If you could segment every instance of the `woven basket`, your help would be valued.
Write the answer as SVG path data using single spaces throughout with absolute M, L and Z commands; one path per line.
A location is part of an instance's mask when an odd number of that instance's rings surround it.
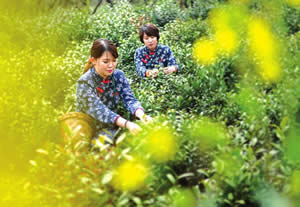
M 83 137 L 90 139 L 91 138 L 95 135 L 96 128 L 95 127 L 95 120 L 90 116 L 84 113 L 78 112 L 71 112 L 66 114 L 65 114 L 60 117 L 62 132 L 62 136 L 66 139 L 71 139 Z

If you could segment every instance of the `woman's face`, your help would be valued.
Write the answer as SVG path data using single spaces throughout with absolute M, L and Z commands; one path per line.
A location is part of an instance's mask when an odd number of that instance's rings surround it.
M 156 49 L 158 41 L 157 42 L 157 37 L 155 36 L 149 36 L 145 33 L 144 32 L 143 39 L 144 43 L 146 46 L 147 47 L 152 51 L 154 51 Z
M 106 51 L 102 54 L 102 56 L 96 59 L 92 58 L 92 61 L 95 67 L 96 72 L 105 79 L 107 79 L 113 72 L 117 65 L 117 60 L 110 52 Z

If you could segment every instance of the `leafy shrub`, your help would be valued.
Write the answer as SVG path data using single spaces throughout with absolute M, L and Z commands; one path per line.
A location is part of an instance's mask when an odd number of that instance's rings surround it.
M 41 51 L 35 51 L 27 49 L 12 57 L 8 60 L 2 61 L 3 75 L 3 80 L 0 87 L 1 93 L 0 97 L 1 101 L 1 132 L 6 141 L 5 151 L 9 151 L 10 157 L 9 161 L 15 160 L 17 158 L 22 160 L 26 157 L 30 156 L 32 150 L 42 143 L 45 137 L 58 137 L 57 128 L 57 116 L 58 114 L 53 105 L 47 99 L 45 93 L 40 93 L 42 90 L 42 71 L 43 65 L 39 63 L 47 63 L 52 54 L 48 51 L 43 51 L 45 56 L 41 56 Z M 19 153 L 15 154 L 10 148 L 14 148 L 18 149 Z M 17 164 L 21 166 L 25 163 L 21 162 Z M 30 53 L 30 57 L 26 55 Z
M 171 0 L 166 0 L 164 1 L 156 2 L 152 11 L 151 18 L 152 16 L 152 22 L 158 26 L 162 28 L 165 24 L 174 20 L 178 17 L 180 16 L 181 12 L 177 1 Z
M 131 5 L 125 1 L 118 4 L 113 8 L 106 6 L 101 7 L 96 14 L 90 18 L 89 23 L 90 27 L 88 31 L 89 35 L 92 40 L 100 38 L 110 39 L 112 41 L 117 45 L 120 45 L 120 42 L 130 37 L 130 35 L 136 31 L 136 22 L 138 18 Z
M 171 23 L 168 23 L 161 32 L 161 37 L 162 37 L 161 41 L 165 44 L 170 45 L 175 45 L 175 43 L 179 43 L 190 44 L 195 42 L 200 37 L 208 35 L 208 30 L 209 30 L 207 22 L 203 21 L 199 19 L 193 19 L 184 21 L 179 19 Z
M 299 31 L 300 19 L 300 11 L 299 9 L 288 6 L 286 6 L 285 9 L 285 14 L 284 18 L 287 25 L 289 34 L 293 34 Z
M 200 18 L 201 19 L 205 19 L 208 17 L 209 11 L 219 6 L 220 4 L 221 3 L 225 1 L 223 0 L 210 0 L 206 1 L 198 0 L 194 0 L 192 5 L 186 9 L 185 8 L 184 15 L 184 19 L 193 18 L 191 19 L 196 19 Z
M 259 206 L 260 201 L 255 194 L 270 187 L 279 192 L 285 192 L 289 177 L 300 167 L 289 161 L 288 155 L 282 145 L 291 146 L 287 140 L 294 136 L 293 127 L 297 121 L 299 110 L 299 37 L 295 22 L 288 24 L 292 35 L 285 37 L 289 33 L 283 33 L 285 47 L 283 55 L 280 59 L 283 69 L 282 79 L 278 83 L 266 84 L 252 74 L 253 64 L 246 65 L 246 70 L 241 72 L 242 62 L 237 60 L 246 52 L 242 51 L 230 57 L 218 57 L 215 63 L 208 66 L 199 65 L 192 59 L 192 46 L 194 41 L 211 33 L 207 20 L 178 18 L 182 13 L 177 5 L 170 7 L 175 1 L 159 2 L 151 7 L 143 7 L 147 14 L 153 14 L 154 23 L 161 27 L 161 43 L 170 46 L 181 68 L 180 73 L 166 76 L 161 71 L 157 79 L 142 79 L 136 74 L 133 56 L 136 48 L 142 46 L 138 38 L 137 27 L 147 19 L 127 2 L 122 2 L 114 7 L 102 6 L 96 15 L 91 16 L 85 11 L 70 9 L 62 9 L 31 19 L 9 18 L 5 15 L 1 15 L 1 23 L 11 32 L 18 32 L 12 36 L 5 33 L 1 34 L 3 45 L 1 53 L 0 64 L 3 69 L 0 87 L 0 133 L 4 138 L 0 146 L 4 158 L 7 154 L 18 159 L 17 163 L 10 162 L 10 167 L 20 165 L 30 159 L 30 190 L 33 194 L 34 201 L 38 200 L 45 206 L 162 206 L 170 206 L 174 197 L 180 197 L 180 187 L 191 188 L 198 199 L 210 198 L 211 202 L 219 206 Z M 62 146 L 54 143 L 60 138 L 57 119 L 61 113 L 75 110 L 75 101 L 76 81 L 81 75 L 93 41 L 99 38 L 107 38 L 117 43 L 120 56 L 118 68 L 125 71 L 137 99 L 141 102 L 147 113 L 153 116 L 163 115 L 163 121 L 138 136 L 125 135 L 125 143 L 108 151 L 76 151 L 87 144 L 82 142 L 69 143 Z M 113 168 L 118 166 L 124 160 L 129 159 L 133 155 L 138 154 L 147 161 L 152 175 L 142 189 L 132 192 L 123 192 L 111 186 Z M 141 147 L 147 136 L 164 125 L 165 122 L 172 125 L 171 130 L 178 148 L 174 158 L 163 163 L 151 160 L 151 154 L 143 153 Z M 204 117 L 225 127 L 228 138 L 226 144 L 217 144 L 208 150 L 202 148 L 205 141 L 201 137 L 207 137 L 211 140 L 215 140 L 217 128 L 202 125 L 197 120 Z M 199 1 L 201 16 L 205 17 L 211 8 L 220 6 L 217 1 Z M 263 11 L 262 4 L 257 4 L 251 9 Z M 128 116 L 123 107 L 121 112 Z M 24 38 L 24 41 L 11 41 Z M 18 156 L 11 149 L 18 151 Z M 33 151 L 38 147 L 37 154 Z M 19 26 L 15 28 L 9 25 Z

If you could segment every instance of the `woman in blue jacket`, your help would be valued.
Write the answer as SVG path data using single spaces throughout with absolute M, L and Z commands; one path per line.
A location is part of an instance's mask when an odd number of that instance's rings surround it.
M 163 68 L 164 73 L 167 74 L 178 72 L 180 68 L 177 64 L 175 58 L 172 53 L 171 49 L 167 46 L 158 44 L 159 39 L 160 37 L 158 28 L 154 25 L 149 23 L 142 26 L 139 33 L 140 40 L 145 46 L 137 49 L 134 56 L 136 68 L 137 73 L 142 77 L 155 77 L 158 75 L 158 71 L 157 66 Z
M 82 112 L 88 114 L 96 120 L 96 136 L 93 138 L 97 138 L 101 135 L 104 135 L 113 140 L 113 137 L 119 127 L 126 128 L 132 133 L 135 134 L 141 130 L 140 126 L 118 115 L 117 107 L 121 99 L 127 110 L 132 114 L 143 122 L 151 120 L 150 116 L 145 115 L 144 110 L 139 101 L 136 100 L 127 79 L 122 71 L 116 68 L 118 55 L 117 48 L 111 41 L 103 39 L 98 39 L 93 44 L 91 50 L 91 56 L 88 63 L 84 69 L 84 73 L 77 82 L 77 100 L 76 107 L 78 112 Z

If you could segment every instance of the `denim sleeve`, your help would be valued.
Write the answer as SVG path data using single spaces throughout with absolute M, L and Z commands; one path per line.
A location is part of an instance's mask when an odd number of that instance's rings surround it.
M 139 49 L 137 49 L 135 53 L 134 58 L 136 67 L 136 71 L 143 79 L 145 76 L 146 70 L 147 70 L 143 62 L 142 61 L 142 56 L 140 52 L 139 53 Z
M 126 108 L 131 114 L 135 114 L 136 110 L 140 108 L 140 109 L 144 110 L 139 101 L 137 101 L 131 89 L 128 81 L 124 74 L 125 73 L 121 73 L 123 74 L 118 77 L 119 80 L 117 81 L 121 84 L 122 84 L 120 92 L 120 95 Z
M 176 62 L 175 58 L 170 48 L 168 48 L 167 52 L 168 50 L 168 66 L 176 66 L 177 68 L 177 72 L 181 71 L 180 70 L 179 66 Z
M 119 115 L 112 111 L 105 105 L 103 104 L 96 94 L 96 92 L 93 92 L 92 88 L 85 82 L 77 82 L 77 93 L 76 91 L 77 99 L 77 111 L 79 111 L 87 114 L 91 116 L 95 119 L 103 123 L 110 124 L 114 124 Z

